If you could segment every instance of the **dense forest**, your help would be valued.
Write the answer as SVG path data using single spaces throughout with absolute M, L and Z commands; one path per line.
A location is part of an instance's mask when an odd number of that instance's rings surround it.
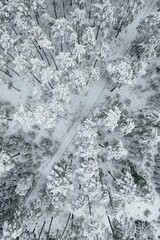
M 0 239 L 5 240 L 155 240 L 160 240 L 160 82 L 160 1 L 153 0 L 0 0 L 0 7 Z

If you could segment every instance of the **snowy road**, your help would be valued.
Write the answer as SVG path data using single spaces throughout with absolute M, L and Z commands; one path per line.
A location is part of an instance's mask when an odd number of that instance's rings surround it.
M 81 113 L 75 122 L 62 142 L 60 146 L 54 156 L 51 160 L 50 162 L 45 162 L 42 168 L 43 170 L 34 186 L 30 192 L 25 202 L 26 207 L 30 202 L 30 201 L 36 198 L 39 191 L 45 183 L 48 175 L 49 175 L 55 162 L 59 161 L 74 138 L 76 134 L 78 126 L 80 125 L 82 120 L 87 117 L 90 112 L 98 100 L 105 87 L 107 84 L 107 79 L 106 72 L 104 72 L 101 76 L 101 77 L 98 83 L 93 87 L 91 89 L 88 96 L 88 99 Z M 124 39 L 119 48 L 118 52 L 116 53 L 114 58 L 124 57 L 126 53 L 129 48 L 131 43 L 135 37 L 137 33 L 136 28 L 139 24 L 140 20 L 142 19 L 150 13 L 152 12 L 155 7 L 156 3 L 156 0 L 148 0 L 145 6 L 138 16 L 136 18 L 128 27 Z

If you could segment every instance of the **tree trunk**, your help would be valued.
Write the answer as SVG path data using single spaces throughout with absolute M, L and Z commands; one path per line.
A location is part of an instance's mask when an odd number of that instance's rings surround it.
M 7 65 L 6 66 L 10 69 L 18 76 L 20 76 L 19 73 L 17 73 L 14 69 Z
M 71 219 L 71 231 L 73 228 L 73 226 L 74 214 L 72 214 Z
M 30 71 L 31 75 L 40 83 L 42 82 Z
M 98 37 L 100 29 L 100 24 L 97 29 L 96 38 L 97 41 Z
M 50 222 L 48 231 L 47 236 L 47 240 L 49 240 L 49 236 L 52 223 L 53 219 L 53 217 L 51 217 L 51 221 Z
M 63 52 L 63 44 L 61 39 L 61 47 L 60 45 L 61 49 L 61 52 Z
M 20 90 L 13 86 L 10 88 L 12 88 L 18 91 L 19 93 L 20 91 Z
M 86 83 L 86 87 L 87 86 L 90 80 L 90 77 L 89 77 Z
M 114 91 L 118 84 L 118 81 L 115 86 L 109 91 L 113 92 Z
M 119 28 L 118 29 L 117 33 L 115 37 L 117 38 L 119 34 L 121 31 L 124 21 L 121 22 L 123 23 L 121 23 Z
M 109 224 L 110 225 L 113 236 L 114 236 L 114 231 L 113 227 L 111 223 L 110 217 L 108 216 L 107 216 Z
M 40 50 L 42 49 L 38 43 L 36 39 L 35 40 L 35 41 L 37 45 Z
M 89 15 L 89 21 L 91 17 L 91 8 L 90 6 Z M 91 0 L 91 6 L 93 1 L 94 0 Z
M 14 60 L 15 59 L 7 50 L 7 54 Z
M 96 22 L 94 18 L 93 22 L 92 27 L 95 27 L 95 22 Z
M 53 53 L 49 53 L 51 54 L 51 57 L 55 65 L 57 71 L 58 71 L 58 67 L 54 58 L 52 54 Z
M 108 192 L 109 198 L 112 209 L 113 209 L 113 203 L 111 195 L 109 191 Z
M 51 88 L 52 90 L 53 88 L 53 87 L 50 82 L 48 82 Z
M 13 26 L 11 26 L 11 27 L 17 36 L 19 36 L 19 35 Z M 23 42 L 21 38 L 19 38 L 20 41 L 23 45 Z M 21 35 L 22 35 L 22 34 L 21 33 Z
M 16 59 L 10 54 L 7 50 L 7 54 L 13 59 Z M 4 51 L 5 51 L 3 47 L 0 46 L 0 48 Z
M 64 0 L 63 1 L 62 5 L 63 3 L 63 15 L 66 20 L 66 18 L 65 5 L 65 4 Z
M 88 201 L 89 213 L 91 221 L 91 225 L 92 223 L 92 218 L 91 205 L 88 194 L 87 197 Z
M 57 14 L 56 5 L 54 1 L 53 0 L 54 11 L 55 17 L 57 21 Z
M 115 182 L 116 180 L 113 175 L 112 175 L 110 171 L 108 171 L 109 174 L 113 179 Z
M 37 221 L 35 225 L 35 226 L 32 232 L 33 233 L 34 233 L 37 225 Z
M 103 148 L 105 147 L 101 144 L 98 145 Z
M 18 36 L 18 33 L 17 32 L 13 26 L 11 26 L 11 27 L 17 36 Z
M 91 17 L 91 10 L 89 10 L 89 21 Z
M 72 0 L 70 0 L 70 6 L 72 6 L 73 5 Z
M 38 26 L 40 26 L 39 21 L 38 17 L 39 18 L 38 12 L 35 12 L 35 16 Z
M 40 56 L 43 61 L 44 61 L 44 59 L 36 44 L 34 44 L 33 40 L 32 42 Z M 36 41 L 36 43 L 37 43 L 37 42 Z
M 7 72 L 1 69 L 0 70 L 2 72 L 11 78 L 13 77 Z
M 77 29 L 77 39 L 79 45 L 80 43 L 80 31 L 81 30 Z
M 20 153 L 18 153 L 12 156 L 10 157 L 13 158 L 20 155 Z
M 45 225 L 46 221 L 44 221 L 43 225 L 39 234 L 38 240 L 40 240 L 43 229 Z
M 98 59 L 96 59 L 94 64 L 93 67 L 95 68 L 98 61 Z
M 43 54 L 44 54 L 48 64 L 50 67 L 50 63 L 46 53 L 42 47 Z
M 71 215 L 71 213 L 69 213 L 69 215 L 64 229 L 62 233 L 61 238 L 62 239 L 67 228 Z

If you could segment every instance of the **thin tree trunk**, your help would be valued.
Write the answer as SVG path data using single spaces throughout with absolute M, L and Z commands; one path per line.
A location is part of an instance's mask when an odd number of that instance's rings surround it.
M 15 59 L 7 50 L 7 54 L 14 60 Z
M 50 53 L 51 55 L 51 57 L 55 65 L 56 69 L 57 71 L 58 69 L 58 67 L 54 58 L 52 55 L 52 53 Z
M 44 222 L 39 235 L 38 240 L 40 240 L 43 229 L 45 225 L 46 221 L 44 221 Z
M 86 87 L 87 86 L 90 80 L 90 77 L 89 77 L 86 83 Z
M 61 52 L 63 52 L 63 44 L 61 40 Z
M 88 194 L 87 196 L 88 202 L 89 211 L 91 222 L 92 225 L 92 218 L 91 205 Z
M 44 54 L 48 64 L 50 67 L 50 63 L 46 53 L 42 47 L 42 50 Z
M 91 205 L 89 200 L 89 196 L 87 194 L 88 201 L 89 211 L 90 217 L 92 215 L 91 210 Z
M 96 38 L 97 41 L 98 37 L 100 29 L 100 24 L 97 29 Z
M 96 22 L 94 18 L 93 22 L 92 27 L 95 27 L 95 22 Z
M 35 226 L 32 232 L 33 233 L 34 233 L 36 228 L 37 222 L 36 222 Z
M 35 41 L 37 45 L 40 50 L 42 49 L 38 43 L 36 39 L 35 40 Z
M 95 68 L 98 61 L 98 59 L 96 59 L 94 64 L 93 67 Z
M 40 83 L 42 82 L 30 71 L 31 75 Z
M 49 39 L 52 44 L 51 33 L 51 29 L 47 30 L 49 31 L 48 34 Z
M 72 6 L 73 5 L 72 0 L 70 0 L 70 6 Z
M 77 29 L 77 39 L 79 45 L 80 43 L 80 31 L 81 30 Z
M 7 54 L 14 60 L 15 59 L 7 50 Z
M 71 231 L 73 228 L 73 226 L 74 214 L 72 214 L 71 219 Z
M 109 198 L 112 209 L 113 209 L 113 203 L 112 198 L 109 190 L 108 192 Z
M 109 91 L 113 92 L 114 91 L 118 84 L 118 81 L 115 86 Z
M 56 5 L 54 1 L 53 0 L 54 11 L 56 20 L 57 20 L 57 16 Z
M 89 21 L 91 17 L 91 8 L 90 6 L 89 15 Z M 93 1 L 94 0 L 91 0 L 91 6 Z
M 114 230 L 109 216 L 107 216 L 109 224 L 110 225 L 113 236 L 114 236 Z
M 51 88 L 52 90 L 53 88 L 50 82 L 48 82 Z
M 1 69 L 0 70 L 2 72 L 11 78 L 13 77 L 7 72 Z
M 109 174 L 113 179 L 115 182 L 116 180 L 113 175 L 112 175 L 110 171 L 108 171 Z
M 101 144 L 98 145 L 103 148 L 105 147 Z
M 7 50 L 7 54 L 13 59 L 16 59 L 10 54 Z M 5 51 L 3 47 L 0 46 L 0 48 L 4 51 Z
M 12 85 L 11 88 L 12 88 L 18 91 L 19 92 L 21 91 Z
M 37 48 L 36 44 L 32 41 L 33 45 L 34 45 L 42 60 L 44 61 L 44 59 L 40 51 L 39 51 L 39 49 Z M 38 44 L 37 45 L 38 45 Z M 39 46 L 38 47 L 39 47 Z
M 89 21 L 91 17 L 91 10 L 89 10 Z
M 11 27 L 17 36 L 19 36 L 19 35 L 13 26 L 11 26 Z M 20 42 L 23 44 L 23 42 L 21 38 L 19 37 Z M 22 34 L 21 33 L 21 35 L 22 35 Z
M 65 8 L 65 4 L 64 0 L 63 1 L 62 5 L 63 3 L 63 13 L 65 20 L 66 18 Z
M 51 221 L 50 222 L 48 231 L 47 236 L 47 240 L 49 240 L 49 236 L 50 232 L 53 219 L 53 217 L 51 217 Z
M 18 36 L 18 33 L 17 32 L 13 26 L 11 26 L 11 27 L 17 36 Z
M 64 229 L 62 233 L 61 238 L 62 239 L 67 228 L 71 215 L 71 213 L 69 213 L 69 215 Z
M 124 21 L 123 20 L 119 28 L 115 37 L 117 38 L 118 36 L 121 31 Z
M 38 18 L 39 18 L 38 12 L 35 12 L 35 16 L 38 26 L 40 26 Z
M 20 153 L 18 153 L 12 156 L 10 157 L 13 158 L 20 155 Z
M 18 76 L 20 76 L 19 73 L 17 73 L 14 69 L 7 65 L 6 66 L 10 69 Z

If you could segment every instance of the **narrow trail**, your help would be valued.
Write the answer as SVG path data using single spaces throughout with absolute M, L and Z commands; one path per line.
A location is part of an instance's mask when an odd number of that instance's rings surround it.
M 39 191 L 45 183 L 48 175 L 49 175 L 52 170 L 54 163 L 60 161 L 61 158 L 73 140 L 77 132 L 77 128 L 81 123 L 81 121 L 87 117 L 97 102 L 103 91 L 107 85 L 107 73 L 108 72 L 104 71 L 101 76 L 100 79 L 97 84 L 91 88 L 90 92 L 89 92 L 87 101 L 82 111 L 79 116 L 70 129 L 68 133 L 65 137 L 60 146 L 53 157 L 50 162 L 44 163 L 43 168 L 42 166 L 43 171 L 41 171 L 40 175 L 37 181 L 28 195 L 26 200 L 24 204 L 26 206 L 34 199 L 37 197 Z M 148 0 L 145 6 L 142 11 L 138 14 L 136 18 L 127 28 L 126 36 L 125 37 L 119 48 L 118 52 L 114 55 L 115 60 L 117 58 L 124 57 L 129 49 L 132 41 L 133 41 L 137 33 L 136 28 L 139 24 L 141 20 L 142 19 L 152 12 L 156 6 L 156 0 Z

